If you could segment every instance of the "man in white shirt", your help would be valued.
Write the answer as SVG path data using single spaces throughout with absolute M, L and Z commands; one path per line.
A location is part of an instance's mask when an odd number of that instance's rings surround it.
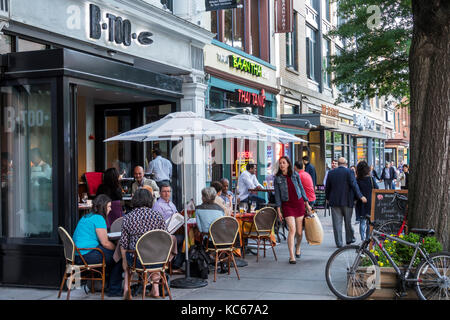
M 331 163 L 331 169 L 326 171 L 325 177 L 324 178 L 323 185 L 326 186 L 326 182 L 329 171 L 330 171 L 338 167 L 338 161 L 334 159 L 333 159 Z
M 258 181 L 256 176 L 257 168 L 255 164 L 248 163 L 246 167 L 247 170 L 242 173 L 239 178 L 238 182 L 239 194 L 239 198 L 240 202 L 246 202 L 250 204 L 254 200 L 257 204 L 257 209 L 261 207 L 261 204 L 265 203 L 265 200 L 257 196 L 257 192 L 249 192 L 249 189 L 256 189 L 260 190 L 263 189 L 262 185 Z
M 170 183 L 172 175 L 172 165 L 170 161 L 166 159 L 161 156 L 161 152 L 158 148 L 153 151 L 153 160 L 150 162 L 148 171 L 147 173 L 154 173 L 154 179 L 161 190 L 161 184 Z

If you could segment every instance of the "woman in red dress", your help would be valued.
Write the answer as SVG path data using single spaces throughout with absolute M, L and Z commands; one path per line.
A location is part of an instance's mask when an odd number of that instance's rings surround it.
M 274 179 L 275 195 L 277 209 L 280 220 L 286 219 L 286 223 L 288 227 L 288 245 L 290 256 L 289 263 L 293 264 L 297 263 L 295 259 L 300 257 L 300 246 L 302 238 L 302 231 L 303 218 L 305 214 L 305 207 L 306 205 L 306 210 L 310 215 L 311 209 L 309 202 L 303 187 L 298 173 L 293 170 L 292 165 L 288 157 L 282 156 L 279 161 L 279 169 Z M 294 256 L 294 240 L 296 232 L 298 236 L 295 251 L 295 257 Z

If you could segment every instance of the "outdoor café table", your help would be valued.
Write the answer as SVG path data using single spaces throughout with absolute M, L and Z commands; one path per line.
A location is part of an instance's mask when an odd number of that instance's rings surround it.
M 81 216 L 85 214 L 90 210 L 92 209 L 92 203 L 78 203 L 78 210 L 81 211 Z
M 274 191 L 276 190 L 267 188 L 265 189 L 248 189 L 249 192 L 276 192 Z

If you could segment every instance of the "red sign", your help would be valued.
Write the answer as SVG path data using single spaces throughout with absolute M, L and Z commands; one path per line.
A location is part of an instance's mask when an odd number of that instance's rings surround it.
M 249 158 L 253 158 L 253 153 L 249 151 L 246 151 L 242 152 L 238 152 L 238 159 L 239 157 L 248 159 Z
M 275 33 L 287 33 L 293 31 L 293 0 L 275 0 Z
M 255 93 L 252 93 L 238 89 L 237 90 L 239 97 L 239 102 L 242 103 L 256 106 L 261 107 L 265 107 L 265 100 L 266 98 L 264 89 L 261 90 L 261 94 L 259 95 Z

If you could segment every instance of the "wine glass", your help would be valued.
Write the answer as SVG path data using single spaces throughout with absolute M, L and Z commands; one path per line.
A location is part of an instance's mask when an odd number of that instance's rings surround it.
M 246 202 L 243 203 L 244 211 L 245 212 L 249 211 L 248 210 L 248 203 Z
M 128 194 L 128 185 L 125 184 L 123 188 L 125 194 Z
M 267 181 L 265 180 L 264 179 L 263 184 L 264 188 L 267 188 Z
M 82 202 L 85 203 L 87 202 L 88 198 L 88 197 L 87 193 L 82 193 Z
M 255 212 L 256 206 L 256 202 L 254 201 L 251 202 L 251 207 L 250 212 Z
M 239 211 L 242 215 L 245 211 L 244 210 L 244 203 L 240 203 L 239 206 Z

